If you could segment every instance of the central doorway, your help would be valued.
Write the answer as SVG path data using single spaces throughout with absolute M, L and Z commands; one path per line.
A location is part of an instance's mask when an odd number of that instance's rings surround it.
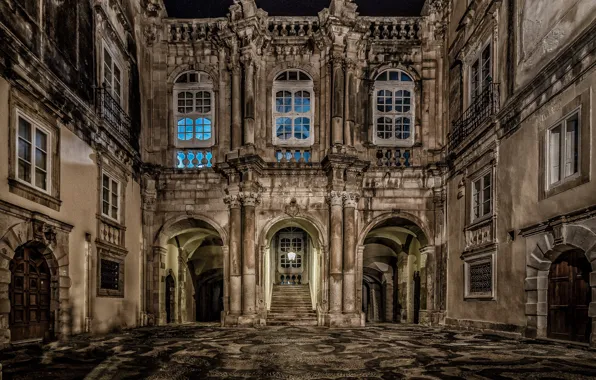
M 50 287 L 51 276 L 49 267 L 44 257 L 36 249 L 24 247 L 16 251 L 14 258 L 10 261 L 11 282 L 9 286 L 10 308 L 9 322 L 12 342 L 47 338 L 51 338 L 51 324 L 50 301 L 51 296 Z
M 548 301 L 548 313 L 547 334 L 549 338 L 581 342 L 589 342 L 591 330 L 591 319 L 588 314 L 589 305 L 591 300 L 591 290 L 589 284 L 589 275 L 591 271 L 591 266 L 583 252 L 578 250 L 571 250 L 560 255 L 552 265 L 549 274 Z
M 165 293 L 166 297 L 165 303 L 166 309 L 166 323 L 174 323 L 175 297 L 175 282 L 173 277 L 170 273 L 166 278 L 166 289 Z

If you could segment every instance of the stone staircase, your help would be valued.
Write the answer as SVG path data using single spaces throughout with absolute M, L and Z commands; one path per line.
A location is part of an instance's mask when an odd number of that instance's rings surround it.
M 317 326 L 317 315 L 312 306 L 309 285 L 274 285 L 272 296 L 272 304 L 267 316 L 267 325 L 276 326 Z

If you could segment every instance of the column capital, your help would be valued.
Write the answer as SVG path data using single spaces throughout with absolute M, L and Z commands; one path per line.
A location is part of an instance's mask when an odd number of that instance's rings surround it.
M 242 192 L 238 195 L 239 199 L 245 207 L 246 206 L 251 206 L 255 207 L 261 203 L 261 194 L 256 192 L 251 192 L 245 191 L 247 192 Z
M 360 198 L 360 195 L 356 193 L 347 192 L 343 192 L 342 195 L 344 207 L 349 208 L 357 208 L 358 202 Z
M 224 203 L 231 209 L 236 208 L 240 208 L 241 206 L 241 200 L 239 199 L 239 195 L 229 195 L 224 197 Z
M 332 206 L 339 206 L 343 207 L 343 192 L 341 191 L 330 191 L 326 198 L 327 203 L 329 203 L 331 207 Z
M 435 246 L 433 245 L 427 245 L 425 246 L 420 248 L 419 250 L 421 254 L 425 254 L 430 255 L 435 253 Z

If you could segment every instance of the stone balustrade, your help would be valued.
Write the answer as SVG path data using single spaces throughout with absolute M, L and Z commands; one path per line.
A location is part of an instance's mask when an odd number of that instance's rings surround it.
M 298 18 L 294 17 L 270 17 L 269 22 L 268 29 L 272 37 L 300 37 L 311 36 L 319 29 L 318 18 L 316 17 L 302 17 Z
M 182 20 L 170 20 L 165 24 L 167 40 L 172 43 L 181 42 L 194 42 L 204 40 L 218 32 L 222 27 L 223 20 L 211 19 L 204 19 Z
M 213 156 L 211 149 L 186 149 L 184 150 L 178 150 L 176 154 L 176 168 L 181 169 L 196 169 L 211 168 L 213 164 L 212 160 Z
M 376 157 L 376 165 L 380 167 L 412 167 L 412 148 L 381 148 L 377 150 Z
M 284 148 L 276 150 L 275 155 L 276 161 L 279 163 L 311 163 L 311 154 L 310 150 L 306 149 L 287 148 Z
M 123 245 L 122 237 L 123 235 L 120 227 L 115 224 L 110 223 L 102 219 L 98 222 L 100 223 L 99 230 L 99 239 L 104 242 L 114 245 L 121 246 Z
M 365 36 L 377 40 L 395 40 L 399 41 L 418 40 L 420 39 L 420 30 L 421 32 L 420 18 L 413 17 L 411 18 L 394 18 L 372 17 L 365 17 L 364 20 L 370 24 Z

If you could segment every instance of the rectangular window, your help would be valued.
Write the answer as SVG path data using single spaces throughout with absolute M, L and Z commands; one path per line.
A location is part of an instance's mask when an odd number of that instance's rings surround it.
M 103 174 L 102 179 L 102 214 L 108 217 L 117 221 L 119 220 L 119 182 L 113 179 L 109 176 L 107 174 Z
M 103 71 L 103 84 L 118 104 L 122 105 L 121 98 L 122 100 L 122 77 L 121 70 L 115 62 L 112 56 L 107 49 L 104 48 Z
M 496 251 L 491 251 L 470 255 L 464 256 L 464 274 L 465 282 L 464 295 L 465 299 L 480 299 L 491 300 L 496 298 L 496 262 Z
M 580 119 L 578 110 L 551 128 L 548 133 L 548 183 L 550 187 L 554 187 L 579 172 L 579 141 Z
M 119 290 L 119 284 L 120 264 L 114 261 L 103 259 L 101 259 L 100 278 L 100 289 Z
M 22 181 L 26 182 L 39 189 L 48 192 L 49 188 L 48 182 L 50 158 L 49 152 L 50 144 L 50 136 L 48 132 L 19 115 L 18 120 L 17 147 L 17 178 Z
M 489 85 L 492 80 L 491 75 L 491 46 L 489 43 L 482 51 L 479 57 L 474 62 L 471 67 L 470 75 L 471 91 L 471 103 L 473 103 L 480 95 L 485 88 Z
M 479 178 L 472 182 L 472 222 L 492 213 L 492 173 L 486 173 Z
M 469 294 L 492 293 L 492 261 L 486 261 L 486 262 L 470 264 L 469 267 Z

